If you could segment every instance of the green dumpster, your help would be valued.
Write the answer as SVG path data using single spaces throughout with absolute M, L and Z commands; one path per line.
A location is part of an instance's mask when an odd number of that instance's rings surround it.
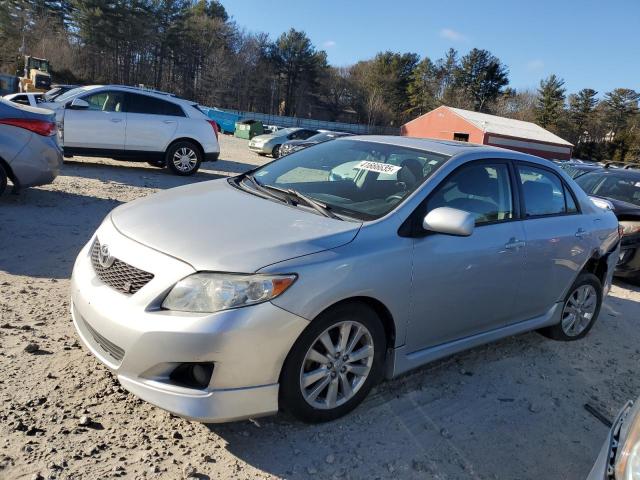
M 241 138 L 250 140 L 252 138 L 258 135 L 262 135 L 264 132 L 263 125 L 261 121 L 253 120 L 242 120 L 235 123 L 235 131 L 234 136 Z

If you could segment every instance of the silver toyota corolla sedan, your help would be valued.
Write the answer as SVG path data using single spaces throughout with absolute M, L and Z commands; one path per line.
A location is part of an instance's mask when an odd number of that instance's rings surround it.
M 596 205 L 568 176 L 547 160 L 502 149 L 443 141 L 373 136 L 338 139 L 305 149 L 237 177 L 175 188 L 120 206 L 109 215 L 77 257 L 72 279 L 72 317 L 85 346 L 115 373 L 123 386 L 139 397 L 176 414 L 201 421 L 220 422 L 275 413 L 282 407 L 306 422 L 333 420 L 357 407 L 375 383 L 455 352 L 525 331 L 538 330 L 555 340 L 576 340 L 585 336 L 597 319 L 603 297 L 608 292 L 619 249 L 618 221 L 603 201 Z

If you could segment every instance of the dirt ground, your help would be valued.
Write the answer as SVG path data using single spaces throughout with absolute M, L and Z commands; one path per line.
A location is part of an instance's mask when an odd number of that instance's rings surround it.
M 141 401 L 120 388 L 113 375 L 79 344 L 69 316 L 69 278 L 75 257 L 108 212 L 121 203 L 167 188 L 242 172 L 254 164 L 268 161 L 247 151 L 245 141 L 223 137 L 221 161 L 206 164 L 195 177 L 183 179 L 144 164 L 80 158 L 70 159 L 53 185 L 26 190 L 17 196 L 6 193 L 0 199 L 0 479 L 40 478 L 192 478 L 451 479 L 585 479 L 608 429 L 583 407 L 588 403 L 611 419 L 624 402 L 640 395 L 640 377 L 636 371 L 640 356 L 640 288 L 618 282 L 605 303 L 598 323 L 584 340 L 571 343 L 556 343 L 532 332 L 454 356 L 379 386 L 355 412 L 335 422 L 316 426 L 305 425 L 283 415 L 222 425 L 206 425 L 183 420 Z

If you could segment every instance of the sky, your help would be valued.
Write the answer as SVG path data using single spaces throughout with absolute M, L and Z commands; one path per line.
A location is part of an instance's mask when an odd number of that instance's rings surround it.
M 489 50 L 508 66 L 510 86 L 517 89 L 536 88 L 541 79 L 553 73 L 564 79 L 568 94 L 584 88 L 593 88 L 601 94 L 618 87 L 631 88 L 640 91 L 640 0 L 536 0 L 486 1 L 378 0 L 221 0 L 222 4 L 238 26 L 252 32 L 266 32 L 274 39 L 290 28 L 305 31 L 316 47 L 327 52 L 329 63 L 336 66 L 346 66 L 372 57 L 379 51 L 413 52 L 436 61 L 451 46 L 463 54 L 475 47 Z

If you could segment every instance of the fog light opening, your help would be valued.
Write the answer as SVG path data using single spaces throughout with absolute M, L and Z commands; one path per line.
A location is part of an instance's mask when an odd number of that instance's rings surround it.
M 177 385 L 193 388 L 202 389 L 207 388 L 210 382 L 214 367 L 214 363 L 208 362 L 210 363 L 184 363 L 177 366 L 170 375 L 170 379 Z

